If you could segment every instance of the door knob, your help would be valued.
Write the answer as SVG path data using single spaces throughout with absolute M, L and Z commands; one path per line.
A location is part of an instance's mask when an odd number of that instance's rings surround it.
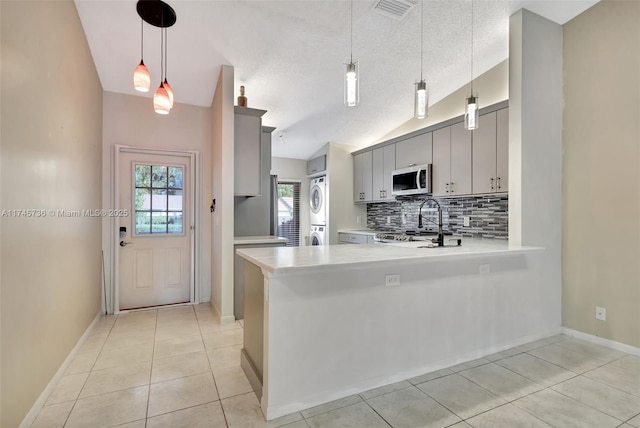
M 132 244 L 132 242 L 128 242 L 123 240 L 118 244 L 122 247 L 125 247 L 127 245 Z

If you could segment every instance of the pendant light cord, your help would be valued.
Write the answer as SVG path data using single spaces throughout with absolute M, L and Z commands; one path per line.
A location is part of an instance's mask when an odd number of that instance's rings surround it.
M 353 0 L 351 0 L 350 7 L 350 63 L 353 63 L 353 54 L 352 56 L 353 48 Z
M 473 96 L 473 79 L 474 81 L 473 74 L 473 60 L 474 48 L 473 37 L 473 33 L 474 15 L 473 0 L 471 0 L 471 96 Z
M 164 31 L 161 27 L 161 77 L 160 81 L 162 86 L 163 81 L 164 71 Z
M 164 74 L 164 78 L 166 81 L 167 73 L 167 51 L 168 37 L 168 33 L 167 28 L 164 28 Z
M 141 17 L 141 60 L 143 60 L 144 40 L 144 21 Z
M 423 45 L 424 17 L 424 0 L 421 0 L 421 27 L 420 48 L 420 54 L 421 70 L 421 74 L 420 78 L 422 82 L 423 78 Z

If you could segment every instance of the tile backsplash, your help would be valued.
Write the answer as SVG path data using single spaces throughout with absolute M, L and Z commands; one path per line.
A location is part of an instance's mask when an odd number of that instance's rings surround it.
M 453 198 L 435 198 L 442 207 L 443 215 L 443 226 L 446 231 L 469 237 L 481 237 L 501 239 L 508 239 L 508 195 L 490 195 L 484 196 Z M 417 230 L 419 206 L 424 198 L 408 199 L 393 202 L 371 203 L 367 205 L 367 225 L 369 229 L 394 232 L 404 232 L 408 230 Z M 437 230 L 438 217 L 436 205 L 431 202 L 423 207 L 422 211 L 424 227 Z M 464 226 L 464 217 L 469 217 L 469 226 Z

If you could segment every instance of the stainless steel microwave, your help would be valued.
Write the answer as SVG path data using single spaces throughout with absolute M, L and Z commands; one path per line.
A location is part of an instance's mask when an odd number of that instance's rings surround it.
M 392 195 L 399 196 L 426 194 L 432 193 L 432 164 L 427 164 L 423 165 L 419 165 L 392 171 L 392 180 L 393 186 Z

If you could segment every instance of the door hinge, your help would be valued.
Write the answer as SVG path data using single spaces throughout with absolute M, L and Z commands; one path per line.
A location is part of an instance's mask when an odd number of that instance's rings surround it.
M 190 230 L 194 231 L 195 230 L 195 226 L 190 226 Z

